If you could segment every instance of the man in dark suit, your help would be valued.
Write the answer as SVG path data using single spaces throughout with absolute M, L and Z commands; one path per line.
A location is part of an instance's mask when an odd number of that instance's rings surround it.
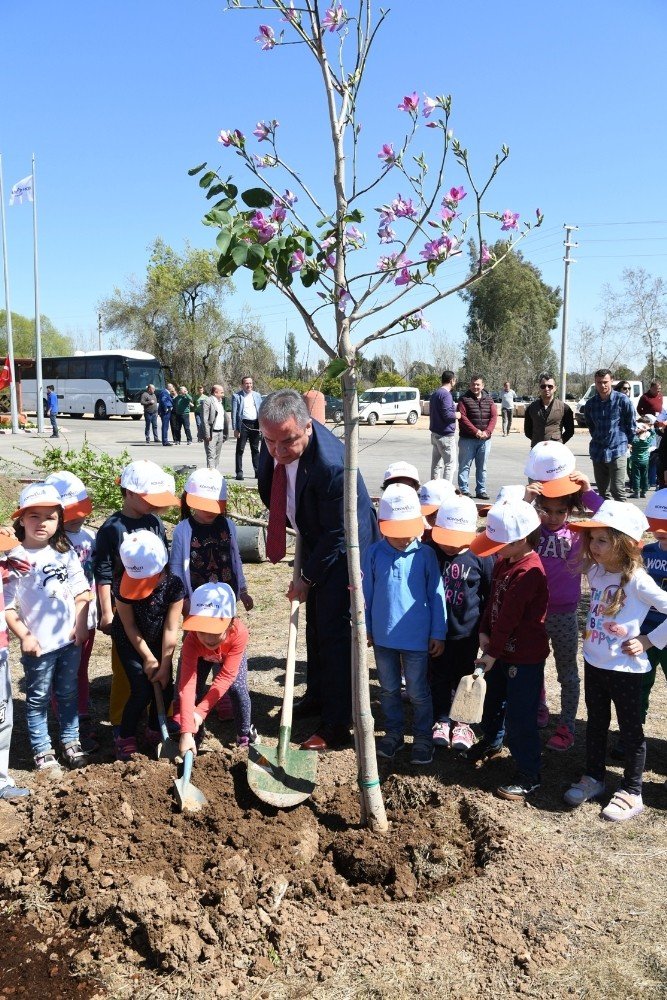
M 349 583 L 344 526 L 344 446 L 325 426 L 311 419 L 303 398 L 296 391 L 287 389 L 272 393 L 264 398 L 259 413 L 260 428 L 263 436 L 258 469 L 258 488 L 264 504 L 270 509 L 274 470 L 277 465 L 285 466 L 286 477 L 286 522 L 298 530 L 302 539 L 302 562 L 300 579 L 288 589 L 288 598 L 306 602 L 307 694 L 295 707 L 295 714 L 303 716 L 321 712 L 321 721 L 314 735 L 301 746 L 305 749 L 324 750 L 345 746 L 350 742 L 351 694 L 351 637 Z M 378 536 L 375 513 L 362 478 L 358 475 L 357 487 L 359 543 L 362 559 L 365 550 Z

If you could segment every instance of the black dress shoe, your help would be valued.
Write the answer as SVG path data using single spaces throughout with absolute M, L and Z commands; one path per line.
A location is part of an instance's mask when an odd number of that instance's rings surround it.
M 319 715 L 321 712 L 321 702 L 311 695 L 307 694 L 293 704 L 293 718 L 300 719 Z
M 490 498 L 489 494 L 485 492 L 479 492 L 475 494 L 476 499 L 489 500 Z

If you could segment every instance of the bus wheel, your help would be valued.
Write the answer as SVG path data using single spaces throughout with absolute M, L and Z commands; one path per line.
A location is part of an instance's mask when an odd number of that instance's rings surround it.
M 107 419 L 108 415 L 106 405 L 103 400 L 98 400 L 95 405 L 94 410 L 94 415 L 95 419 L 102 420 Z

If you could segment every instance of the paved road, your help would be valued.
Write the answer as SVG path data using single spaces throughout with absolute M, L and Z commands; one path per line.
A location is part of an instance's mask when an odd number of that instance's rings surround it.
M 97 421 L 91 418 L 78 419 L 60 417 L 61 446 L 78 449 L 86 436 L 89 443 L 113 456 L 127 449 L 132 459 L 149 458 L 162 466 L 205 465 L 203 445 L 196 443 L 165 448 L 160 445 L 145 445 L 143 438 L 143 421 L 133 421 L 127 418 L 112 418 L 106 421 Z M 414 427 L 404 424 L 363 426 L 360 433 L 360 466 L 371 495 L 378 495 L 384 471 L 392 461 L 405 460 L 417 466 L 423 481 L 429 478 L 431 450 L 427 418 L 422 417 Z M 488 466 L 488 491 L 493 498 L 501 485 L 525 482 L 524 467 L 529 446 L 523 434 L 517 427 L 506 439 L 499 433 L 494 435 Z M 25 474 L 32 468 L 31 454 L 40 454 L 52 441 L 48 432 L 41 438 L 34 432 L 13 436 L 9 433 L 0 433 L 0 460 L 5 460 L 4 469 L 12 474 Z M 592 468 L 588 455 L 589 434 L 583 429 L 577 431 L 569 445 L 577 458 L 577 467 L 592 477 Z M 228 476 L 234 475 L 234 441 L 230 440 L 223 446 L 221 471 Z M 246 448 L 245 461 L 246 476 L 252 471 L 249 448 Z

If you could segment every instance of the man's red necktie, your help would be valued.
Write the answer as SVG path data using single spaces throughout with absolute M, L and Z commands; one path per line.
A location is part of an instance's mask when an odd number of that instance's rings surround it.
M 266 544 L 266 553 L 269 560 L 273 563 L 280 561 L 286 554 L 286 525 L 287 503 L 287 478 L 285 465 L 276 462 L 274 467 L 270 498 L 270 504 Z

